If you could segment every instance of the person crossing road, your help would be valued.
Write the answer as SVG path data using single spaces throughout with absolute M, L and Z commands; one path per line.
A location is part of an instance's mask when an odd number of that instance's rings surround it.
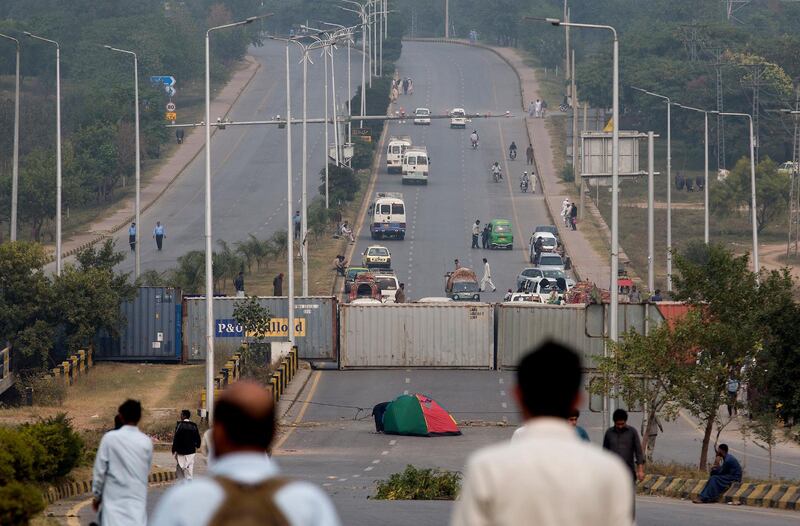
M 491 269 L 489 264 L 487 258 L 483 258 L 484 268 L 484 273 L 482 279 L 480 283 L 480 291 L 486 291 L 487 285 L 491 286 L 492 292 L 496 292 L 496 287 L 492 280 L 491 275 Z

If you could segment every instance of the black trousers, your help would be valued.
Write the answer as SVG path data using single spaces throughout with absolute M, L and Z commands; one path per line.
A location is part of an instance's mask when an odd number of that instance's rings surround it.
M 136 240 L 136 236 L 134 235 L 129 235 L 129 243 L 131 251 L 135 251 Z
M 156 240 L 157 248 L 160 252 L 162 249 L 163 238 L 164 236 L 162 235 L 156 235 L 155 238 Z
M 476 234 L 473 234 L 472 237 L 472 244 L 471 248 L 479 248 L 478 241 L 478 237 L 480 237 Z

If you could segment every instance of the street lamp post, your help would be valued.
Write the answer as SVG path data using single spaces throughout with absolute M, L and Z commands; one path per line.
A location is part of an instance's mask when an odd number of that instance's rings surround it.
M 135 121 L 135 219 L 136 226 L 135 233 L 135 276 L 137 280 L 140 276 L 140 250 L 141 230 L 142 226 L 140 220 L 140 167 L 141 163 L 140 146 L 140 127 L 139 104 L 138 75 L 138 57 L 135 52 L 105 45 L 105 48 L 111 51 L 127 54 L 133 56 L 134 68 L 134 89 Z
M 292 183 L 292 167 L 291 104 L 290 68 L 289 55 L 289 47 L 287 42 L 285 51 L 286 63 L 286 110 L 287 120 L 286 124 L 287 138 L 287 263 L 288 285 L 288 309 L 287 330 L 289 343 L 293 346 L 295 342 L 294 329 L 294 284 L 293 243 L 292 224 L 293 220 L 292 207 L 293 200 Z
M 212 235 L 211 202 L 211 134 L 210 97 L 210 36 L 212 32 L 224 29 L 245 25 L 259 19 L 265 18 L 269 15 L 251 17 L 241 21 L 209 28 L 206 32 L 205 39 L 205 280 L 206 304 L 206 414 L 210 425 L 213 421 L 214 387 L 215 372 L 214 367 L 214 328 L 213 305 L 213 258 Z M 291 230 L 289 230 L 287 238 L 291 239 Z M 291 202 L 287 206 L 291 209 Z
M 667 151 L 666 155 L 667 187 L 667 218 L 666 222 L 667 236 L 667 264 L 666 268 L 667 280 L 667 291 L 672 291 L 672 224 L 671 217 L 672 213 L 671 206 L 671 187 L 672 183 L 671 172 L 671 109 L 672 103 L 669 97 L 633 86 L 630 86 L 634 89 L 647 95 L 662 99 L 666 102 L 667 112 Z
M 358 9 L 353 9 L 341 6 L 335 6 L 341 9 L 358 15 L 361 20 L 362 44 L 361 88 L 360 99 L 360 115 L 363 117 L 366 113 L 366 55 L 367 57 L 366 43 L 368 28 L 367 3 L 362 4 L 353 0 L 341 0 L 344 2 L 357 6 Z M 361 120 L 359 126 L 363 128 L 363 120 Z
M 704 188 L 704 240 L 705 244 L 709 244 L 710 239 L 709 224 L 709 167 L 708 120 L 708 115 L 709 111 L 680 104 L 674 103 L 674 105 L 687 110 L 704 113 L 704 177 L 705 181 Z
M 38 36 L 28 32 L 23 32 L 28 37 L 55 45 L 56 49 L 56 157 L 57 155 L 56 164 L 56 274 L 60 277 L 62 270 L 62 167 L 61 144 L 61 92 L 60 69 L 60 45 L 57 41 Z
M 16 47 L 15 86 L 14 134 L 13 143 L 12 187 L 11 200 L 10 238 L 12 242 L 17 240 L 18 191 L 19 146 L 19 117 L 20 95 L 20 43 L 18 39 L 1 33 L 0 37 L 14 42 Z
M 750 145 L 751 192 L 751 211 L 752 233 L 753 255 L 753 269 L 756 275 L 757 283 L 759 280 L 759 272 L 760 268 L 759 264 L 758 241 L 757 219 L 756 200 L 756 186 L 755 163 L 755 139 L 754 134 L 753 119 L 751 114 L 734 112 L 724 112 L 710 111 L 709 113 L 717 114 L 721 116 L 731 116 L 746 117 L 749 123 Z
M 352 117 L 352 110 L 349 102 L 352 100 L 351 87 L 351 49 L 353 41 L 353 31 L 356 26 L 348 27 L 338 24 L 326 22 L 321 22 L 322 24 L 339 28 L 347 36 L 347 75 L 348 97 L 348 101 L 347 105 L 348 111 L 348 117 Z M 351 120 L 348 120 L 348 144 L 352 144 L 352 124 Z
M 619 297 L 618 277 L 619 271 L 619 204 L 618 200 L 619 178 L 619 44 L 617 31 L 614 27 L 607 25 L 590 24 L 566 22 L 553 18 L 546 18 L 545 21 L 555 26 L 608 30 L 612 33 L 613 41 L 612 104 L 612 175 L 611 264 L 610 302 L 609 325 L 609 340 L 618 341 L 618 319 Z M 609 400 L 608 409 L 611 414 L 615 404 L 613 396 Z M 539 18 L 525 17 L 532 20 L 541 21 Z

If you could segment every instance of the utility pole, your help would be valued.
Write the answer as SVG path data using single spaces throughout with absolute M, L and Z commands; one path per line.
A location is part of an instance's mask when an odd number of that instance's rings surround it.
M 449 38 L 449 0 L 445 0 L 445 39 Z
M 565 68 L 564 70 L 566 75 L 570 75 L 572 71 L 570 64 L 571 57 L 570 52 L 570 39 L 569 34 L 570 30 L 569 26 L 564 25 L 565 35 Z M 570 21 L 570 15 L 568 7 L 568 0 L 564 0 L 563 9 L 563 17 L 566 22 Z M 574 92 L 570 95 L 574 98 Z M 574 103 L 572 107 L 575 107 Z
M 761 63 L 749 65 L 751 72 L 751 78 L 742 82 L 743 85 L 752 89 L 752 112 L 754 132 L 755 163 L 758 164 L 759 160 L 759 150 L 760 146 L 759 127 L 760 100 L 760 88 L 765 70 L 765 64 Z
M 713 51 L 715 60 L 714 64 L 716 75 L 716 89 L 717 135 L 717 171 L 725 169 L 726 164 L 725 145 L 724 120 L 721 114 L 724 112 L 723 88 L 722 65 L 723 49 L 717 49 Z

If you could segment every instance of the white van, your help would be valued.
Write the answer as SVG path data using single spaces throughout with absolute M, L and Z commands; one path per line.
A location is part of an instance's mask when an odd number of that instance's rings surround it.
M 397 277 L 393 272 L 389 271 L 390 272 L 379 272 L 375 273 L 375 279 L 378 284 L 381 296 L 381 303 L 394 303 L 399 285 Z
M 381 239 L 385 237 L 395 237 L 401 240 L 404 239 L 406 228 L 406 215 L 405 206 L 402 193 L 396 192 L 378 192 L 370 210 L 372 217 L 370 224 L 370 230 L 372 239 Z
M 466 111 L 462 108 L 454 108 L 450 113 L 451 118 L 450 121 L 450 128 L 465 128 L 467 120 L 466 117 Z
M 428 156 L 426 147 L 422 146 L 414 146 L 408 148 L 403 157 L 402 164 L 402 180 L 403 184 L 409 184 L 416 183 L 427 184 L 428 180 L 430 160 Z
M 397 137 L 390 137 L 388 143 L 386 156 L 387 170 L 388 173 L 396 172 L 400 172 L 402 168 L 402 157 L 405 152 L 412 144 L 411 138 L 408 136 L 401 136 Z

